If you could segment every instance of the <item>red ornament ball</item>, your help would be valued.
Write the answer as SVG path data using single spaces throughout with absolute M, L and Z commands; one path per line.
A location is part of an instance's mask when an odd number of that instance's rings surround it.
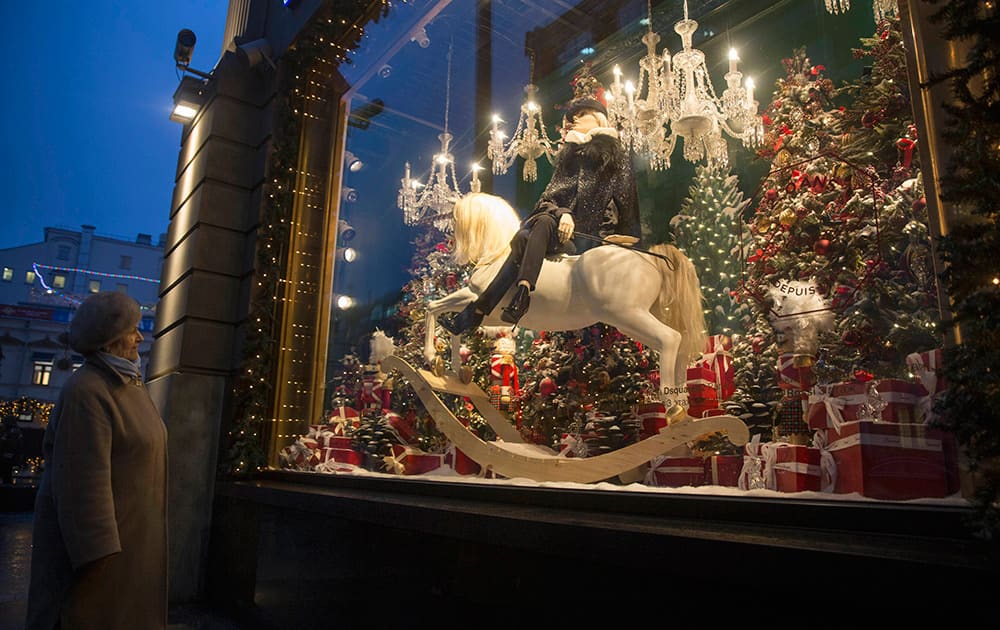
M 911 204 L 911 209 L 915 212 L 919 212 L 923 210 L 926 206 L 926 197 L 921 197 L 914 200 Z
M 539 384 L 539 393 L 543 396 L 547 397 L 555 393 L 557 386 L 554 380 L 550 377 L 544 377 Z
M 765 192 L 765 196 L 769 201 L 773 201 L 778 198 L 778 194 L 777 190 L 772 188 L 773 189 L 769 189 Z
M 814 244 L 814 252 L 818 255 L 824 256 L 828 255 L 831 245 L 829 239 L 818 239 Z

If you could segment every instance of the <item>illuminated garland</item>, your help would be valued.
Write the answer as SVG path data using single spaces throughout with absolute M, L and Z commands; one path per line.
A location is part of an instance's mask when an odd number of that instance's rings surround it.
M 279 85 L 277 102 L 259 227 L 257 232 L 256 283 L 251 294 L 243 359 L 234 383 L 232 420 L 224 440 L 226 451 L 220 459 L 220 473 L 235 477 L 245 477 L 263 469 L 267 463 L 262 438 L 263 423 L 269 419 L 272 409 L 280 324 L 277 308 L 285 281 L 292 209 L 294 204 L 299 138 L 304 112 L 302 102 L 306 97 L 297 87 L 305 82 L 308 74 L 318 63 L 350 63 L 346 53 L 360 45 L 367 21 L 377 21 L 388 13 L 389 3 L 360 3 L 349 0 L 328 0 L 299 35 L 294 45 L 282 56 L 280 72 L 285 84 Z
M 37 275 L 39 269 L 47 269 L 57 271 L 64 271 L 70 273 L 78 273 L 88 275 L 118 279 L 123 279 L 136 280 L 158 284 L 160 280 L 156 278 L 149 278 L 135 275 L 121 274 L 95 271 L 81 268 L 53 266 L 33 262 L 32 265 Z
M 54 403 L 42 401 L 36 399 L 25 397 L 9 400 L 0 400 L 0 418 L 5 418 L 9 416 L 13 416 L 30 415 L 44 427 L 48 424 L 50 412 L 54 406 Z

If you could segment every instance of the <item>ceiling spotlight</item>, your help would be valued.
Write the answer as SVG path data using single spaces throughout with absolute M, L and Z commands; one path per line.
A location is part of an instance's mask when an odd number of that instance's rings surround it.
M 356 233 L 353 227 L 341 218 L 338 222 L 338 237 L 345 242 L 352 240 L 355 236 Z
M 196 37 L 193 31 L 189 29 L 183 29 L 178 32 L 175 46 L 174 57 L 176 63 L 180 66 L 187 66 L 190 62 L 193 54 L 193 50 L 196 42 Z
M 341 197 L 344 201 L 352 203 L 358 201 L 358 194 L 356 189 L 351 187 L 344 187 L 341 192 Z
M 344 160 L 345 167 L 352 172 L 359 172 L 365 164 L 350 151 L 345 151 Z
M 415 41 L 422 48 L 428 48 L 430 44 L 429 38 L 424 27 L 420 27 L 420 28 L 416 30 L 411 38 L 411 41 Z

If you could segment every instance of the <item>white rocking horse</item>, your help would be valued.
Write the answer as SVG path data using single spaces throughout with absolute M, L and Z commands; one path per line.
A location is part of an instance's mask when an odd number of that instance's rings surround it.
M 527 310 L 517 325 L 533 330 L 562 331 L 583 329 L 599 322 L 613 326 L 626 335 L 658 351 L 661 386 L 660 394 L 671 422 L 686 418 L 687 405 L 686 366 L 703 350 L 706 338 L 701 289 L 693 263 L 672 245 L 655 245 L 647 253 L 615 245 L 605 245 L 588 250 L 579 255 L 548 259 L 544 262 Z M 438 314 L 461 310 L 476 299 L 498 272 L 510 250 L 509 243 L 520 227 L 520 219 L 512 207 L 499 197 L 483 193 L 473 193 L 460 199 L 454 207 L 455 259 L 460 264 L 470 262 L 476 265 L 468 285 L 428 305 L 424 356 L 431 365 L 436 359 L 435 338 Z M 499 307 L 482 321 L 484 326 L 511 326 L 501 321 Z M 452 367 L 457 370 L 460 343 L 458 334 L 452 337 Z

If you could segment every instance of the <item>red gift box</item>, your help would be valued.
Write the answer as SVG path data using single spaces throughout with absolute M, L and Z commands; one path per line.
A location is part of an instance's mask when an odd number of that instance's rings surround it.
M 842 383 L 829 386 L 825 391 L 821 388 L 809 396 L 808 421 L 810 428 L 815 429 L 838 428 L 842 423 L 860 420 L 861 407 L 877 392 L 877 399 L 886 403 L 880 414 L 880 419 L 887 422 L 915 422 L 917 405 L 922 395 L 922 390 L 919 385 L 898 379 L 884 379 L 879 381 Z
M 452 446 L 445 455 L 445 462 L 451 466 L 458 474 L 465 475 L 478 475 L 481 471 L 481 466 L 462 451 L 456 447 Z
M 703 365 L 696 365 L 698 366 L 686 368 L 686 383 L 689 389 L 693 386 L 701 386 L 715 391 L 715 374 L 713 370 Z
M 660 402 L 654 403 L 645 403 L 637 405 L 636 415 L 642 425 L 642 438 L 644 439 L 658 434 L 661 429 L 667 426 L 666 413 L 664 404 Z
M 689 407 L 687 411 L 688 415 L 694 418 L 701 418 L 717 409 L 718 409 L 718 400 L 715 398 L 689 397 Z
M 869 382 L 850 382 L 835 384 L 818 388 L 809 396 L 807 421 L 811 429 L 837 428 L 843 423 L 857 420 L 861 405 L 868 400 L 868 392 Z
M 387 411 L 383 413 L 383 421 L 393 432 L 402 443 L 407 444 L 416 444 L 419 440 L 419 434 L 417 429 L 414 414 L 408 414 L 403 416 L 395 412 Z
M 392 473 L 406 475 L 419 475 L 439 469 L 444 465 L 444 455 L 426 453 L 410 446 L 398 445 L 391 445 L 392 455 L 386 458 L 386 463 L 390 465 Z
M 714 455 L 705 459 L 705 484 L 732 487 L 737 487 L 744 460 L 743 455 Z
M 820 449 L 801 445 L 779 444 L 774 446 L 773 477 L 773 489 L 784 492 L 819 491 L 821 486 Z
M 321 440 L 320 443 L 321 447 L 341 449 L 353 449 L 353 441 L 351 437 L 333 435 L 335 436 L 327 437 L 325 442 Z
M 827 449 L 833 456 L 837 469 L 834 491 L 838 493 L 859 493 L 869 498 L 903 500 L 926 497 L 945 497 L 948 492 L 948 470 L 944 454 L 946 434 L 942 431 L 920 425 L 862 421 L 843 423 L 839 432 L 829 431 Z
M 929 351 L 909 354 L 906 358 L 908 368 L 913 375 L 914 382 L 921 384 L 927 393 L 932 396 L 946 389 L 947 384 L 944 378 L 938 374 L 943 364 L 943 353 L 941 348 Z
M 704 351 L 698 365 L 712 371 L 712 377 L 720 400 L 728 400 L 733 394 L 735 390 L 735 378 L 731 352 L 732 348 L 732 340 L 729 336 L 718 334 L 707 337 L 705 353 Z
M 647 484 L 660 487 L 702 486 L 705 482 L 705 465 L 703 459 L 699 457 L 674 457 L 666 456 L 653 460 L 650 472 L 647 476 Z
M 812 355 L 791 353 L 784 353 L 779 355 L 777 364 L 778 384 L 783 389 L 808 390 L 816 383 L 812 368 L 815 361 Z
M 916 412 L 920 399 L 924 396 L 925 391 L 922 385 L 899 379 L 881 379 L 876 387 L 880 398 L 887 403 L 881 414 L 881 419 L 887 422 L 908 423 L 917 422 Z
M 341 463 L 345 463 L 360 466 L 363 464 L 363 455 L 355 450 L 348 448 L 325 448 L 321 450 L 324 456 L 322 461 L 332 460 Z
M 352 431 L 360 426 L 360 421 L 359 412 L 352 407 L 341 406 L 331 410 L 328 417 L 330 428 L 336 435 L 347 435 Z

